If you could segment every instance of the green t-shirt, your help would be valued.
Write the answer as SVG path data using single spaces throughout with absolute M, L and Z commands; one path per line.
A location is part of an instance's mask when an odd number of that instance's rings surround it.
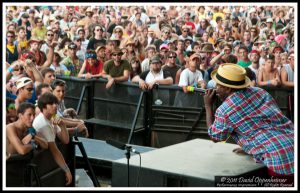
M 251 65 L 253 63 L 250 61 L 246 62 L 242 60 L 240 60 L 240 62 L 239 60 L 237 64 L 240 65 L 240 66 L 245 68 Z
M 111 60 L 107 61 L 104 65 L 104 71 L 108 74 L 113 77 L 119 77 L 124 75 L 124 70 L 128 70 L 131 71 L 130 65 L 128 61 L 126 60 L 121 60 L 121 64 L 119 66 L 115 66 L 114 64 L 114 60 Z

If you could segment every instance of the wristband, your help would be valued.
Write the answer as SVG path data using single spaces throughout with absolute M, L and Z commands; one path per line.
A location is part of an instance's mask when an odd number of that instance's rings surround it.
M 36 130 L 34 128 L 30 128 L 26 131 L 28 131 L 28 134 L 32 135 L 32 138 L 34 138 L 36 134 Z
M 271 80 L 268 80 L 267 83 L 267 85 L 271 85 Z
M 192 86 L 188 86 L 187 89 L 187 91 L 192 92 L 194 92 L 195 88 Z
M 12 67 L 9 67 L 8 70 L 8 72 L 12 74 L 14 70 Z

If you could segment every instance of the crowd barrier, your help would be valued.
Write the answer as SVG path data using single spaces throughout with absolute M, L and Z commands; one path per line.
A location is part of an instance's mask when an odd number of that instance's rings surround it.
M 13 154 L 6 161 L 6 187 L 65 187 L 66 180 L 64 171 L 57 165 L 49 149 L 45 150 L 41 150 L 33 151 L 25 155 Z M 75 176 L 75 150 L 74 143 L 70 142 L 67 146 L 57 141 L 57 145 L 70 169 L 73 176 Z M 73 187 L 75 186 L 75 180 L 68 186 Z
M 198 93 L 184 93 L 181 88 L 176 85 L 164 86 L 162 85 L 156 86 L 150 91 L 143 92 L 138 86 L 138 84 L 127 82 L 118 83 L 109 89 L 105 89 L 106 79 L 97 79 L 87 80 L 79 78 L 61 76 L 56 78 L 66 80 L 67 88 L 65 94 L 65 101 L 66 107 L 71 107 L 77 110 L 79 117 L 85 120 L 87 124 L 92 138 L 104 140 L 108 138 L 114 138 L 120 141 L 135 144 L 156 147 L 163 147 L 196 138 L 201 138 L 208 139 L 203 96 Z M 293 121 L 294 117 L 294 90 L 289 88 L 265 88 L 272 96 L 273 96 L 282 112 Z M 215 105 L 216 107 L 221 104 L 218 100 Z

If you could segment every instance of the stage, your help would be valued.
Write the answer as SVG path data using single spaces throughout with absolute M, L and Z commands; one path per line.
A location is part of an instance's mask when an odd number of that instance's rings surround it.
M 266 169 L 263 164 L 255 163 L 250 155 L 238 155 L 231 151 L 239 146 L 225 143 L 215 143 L 209 140 L 195 139 L 190 141 L 142 153 L 141 155 L 142 159 L 141 168 L 139 178 L 139 187 L 214 187 L 215 185 L 215 176 L 239 176 L 254 175 L 259 173 L 263 173 Z M 113 162 L 112 173 L 112 187 L 127 187 L 127 158 L 123 158 Z M 139 164 L 139 155 L 135 155 L 130 158 L 130 186 L 136 186 Z

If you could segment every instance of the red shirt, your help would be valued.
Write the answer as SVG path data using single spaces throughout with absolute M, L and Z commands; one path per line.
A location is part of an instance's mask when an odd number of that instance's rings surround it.
M 102 72 L 103 68 L 103 63 L 100 63 L 102 62 L 97 60 L 98 63 L 95 65 L 90 65 L 88 61 L 86 61 L 86 65 L 85 69 L 86 73 L 91 73 L 93 75 L 100 74 L 98 73 Z

